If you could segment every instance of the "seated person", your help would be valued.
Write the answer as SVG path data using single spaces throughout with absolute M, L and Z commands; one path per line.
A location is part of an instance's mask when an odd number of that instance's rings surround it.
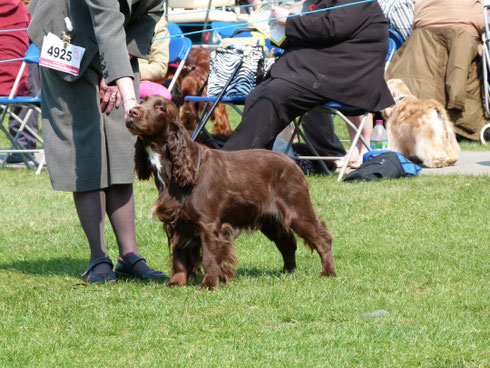
M 481 129 L 488 121 L 484 113 L 481 96 L 481 76 L 478 71 L 480 62 L 479 45 L 484 24 L 484 12 L 479 0 L 417 0 L 414 9 L 414 30 L 401 49 L 397 51 L 387 71 L 386 79 L 399 78 L 405 82 L 413 95 L 422 99 L 432 98 L 443 104 L 447 108 L 450 118 L 455 124 L 455 131 L 459 137 L 463 137 L 471 140 L 478 140 Z
M 390 27 L 399 33 L 402 37 L 404 42 L 408 38 L 412 31 L 412 27 L 414 11 L 414 5 L 417 0 L 378 0 L 378 4 L 379 3 L 388 21 Z
M 150 55 L 148 60 L 144 59 L 138 59 L 141 77 L 140 88 L 140 98 L 143 98 L 147 95 L 159 95 L 170 100 L 172 99 L 170 92 L 161 84 L 165 78 L 168 69 L 169 55 L 169 46 L 170 42 L 169 33 L 167 29 L 167 21 L 165 16 L 163 16 L 156 25 L 154 36 L 155 40 L 151 43 Z
M 278 23 L 286 24 L 286 41 L 281 45 L 285 50 L 284 54 L 276 61 L 271 70 L 271 77 L 255 88 L 246 99 L 242 121 L 223 147 L 224 150 L 236 150 L 254 148 L 271 148 L 277 134 L 296 117 L 330 100 L 372 111 L 377 111 L 392 105 L 394 102 L 384 80 L 384 67 L 386 54 L 388 50 L 388 26 L 385 16 L 377 2 L 369 2 L 301 16 L 278 19 Z M 323 0 L 316 4 L 315 10 L 354 2 L 347 0 Z M 358 161 L 366 149 L 360 142 L 352 159 Z M 286 16 L 288 12 L 280 8 L 274 8 L 274 18 Z M 367 129 L 361 133 L 368 142 L 373 125 L 366 124 Z M 315 126 L 323 122 L 315 120 L 316 124 L 312 124 L 309 128 L 310 134 L 315 135 Z M 359 118 L 351 120 L 359 122 Z

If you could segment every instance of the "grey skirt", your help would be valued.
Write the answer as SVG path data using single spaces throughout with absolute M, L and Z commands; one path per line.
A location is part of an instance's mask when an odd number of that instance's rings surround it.
M 134 149 L 135 137 L 130 134 L 125 125 L 124 118 L 124 109 L 122 104 L 108 115 L 100 111 L 99 82 L 100 74 L 99 63 L 96 59 L 78 80 L 71 82 L 64 81 L 59 72 L 44 67 L 40 68 L 42 92 L 41 106 L 46 162 L 53 190 L 79 192 L 103 189 L 115 184 L 130 184 L 134 182 Z M 137 62 L 132 66 L 135 71 L 135 87 L 138 97 L 139 76 Z

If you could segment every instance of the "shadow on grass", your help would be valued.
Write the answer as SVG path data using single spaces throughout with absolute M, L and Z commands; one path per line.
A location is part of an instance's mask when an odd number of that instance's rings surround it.
M 36 275 L 58 275 L 78 277 L 83 273 L 88 265 L 88 261 L 64 257 L 60 257 L 58 258 L 53 258 L 45 260 L 21 260 L 8 263 L 0 263 L 0 270 L 9 270 Z
M 269 277 L 281 277 L 279 276 L 290 274 L 289 272 L 285 272 L 281 270 L 276 269 L 276 270 L 263 269 L 259 269 L 254 267 L 250 267 L 246 268 L 240 268 L 236 270 L 236 274 L 233 278 L 251 277 L 253 278 L 266 276 Z
M 21 260 L 8 263 L 0 263 L 0 270 L 9 270 L 21 273 L 36 275 L 49 275 L 70 276 L 79 278 L 88 265 L 87 261 L 65 257 L 61 257 L 44 260 Z M 232 279 L 248 278 L 271 277 L 277 278 L 288 273 L 278 269 L 273 270 L 265 269 L 261 269 L 253 267 L 246 267 L 236 269 L 236 275 Z M 188 282 L 188 285 L 199 285 L 205 275 L 202 273 L 195 279 L 191 277 Z

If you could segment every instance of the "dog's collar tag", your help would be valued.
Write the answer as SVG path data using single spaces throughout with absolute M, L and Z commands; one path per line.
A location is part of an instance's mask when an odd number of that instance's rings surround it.
M 395 100 L 395 104 L 397 104 L 406 97 L 408 97 L 408 95 L 401 95 Z

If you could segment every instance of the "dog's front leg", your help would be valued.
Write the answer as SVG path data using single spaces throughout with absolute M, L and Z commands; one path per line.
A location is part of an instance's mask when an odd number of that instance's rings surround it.
M 167 286 L 183 286 L 187 283 L 188 275 L 188 271 L 185 262 L 186 258 L 183 250 L 178 247 L 179 238 L 176 234 L 172 242 L 172 274 Z

